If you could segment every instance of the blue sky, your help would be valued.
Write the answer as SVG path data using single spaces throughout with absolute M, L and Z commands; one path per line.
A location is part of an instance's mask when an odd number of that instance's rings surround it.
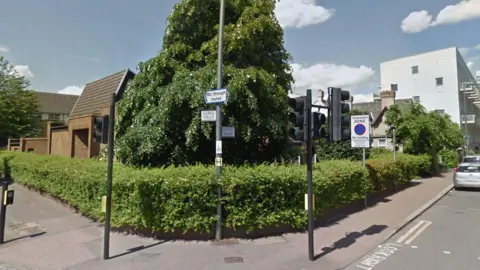
M 345 0 L 341 1 L 327 0 L 322 1 L 306 0 L 282 0 L 277 6 L 277 16 L 285 30 L 285 45 L 293 56 L 297 91 L 310 87 L 344 86 L 350 88 L 355 95 L 376 92 L 379 79 L 379 66 L 381 62 L 408 55 L 454 46 L 461 48 L 473 70 L 480 70 L 480 38 L 478 34 L 480 23 L 480 0 L 471 0 L 460 3 L 456 0 Z M 19 71 L 28 76 L 32 84 L 31 88 L 39 91 L 56 92 L 78 92 L 85 83 L 98 79 L 126 68 L 134 70 L 138 62 L 151 58 L 160 50 L 166 20 L 177 0 L 142 0 L 137 2 L 122 0 L 41 0 L 3 0 L 0 6 L 2 13 L 0 17 L 0 54 L 6 57 Z

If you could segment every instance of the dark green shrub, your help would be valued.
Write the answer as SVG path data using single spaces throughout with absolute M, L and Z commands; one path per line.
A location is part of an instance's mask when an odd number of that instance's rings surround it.
M 215 168 L 211 166 L 169 167 L 164 169 L 138 169 L 114 163 L 112 227 L 121 227 L 126 226 L 137 229 L 152 229 L 156 231 L 191 231 L 208 232 L 213 230 L 216 219 L 216 192 L 218 185 L 215 179 Z M 298 228 L 305 226 L 307 216 L 304 207 L 304 195 L 307 191 L 306 170 L 304 166 L 292 165 L 262 165 L 260 166 L 224 167 L 221 185 L 224 190 L 223 202 L 225 210 L 224 224 L 227 228 L 251 230 L 282 225 Z M 8 157 L 12 176 L 15 181 L 31 188 L 45 192 L 65 201 L 94 220 L 103 221 L 104 215 L 101 211 L 101 197 L 105 195 L 106 163 L 93 160 L 36 155 L 28 153 L 0 152 L 0 159 Z M 319 215 L 326 210 L 344 205 L 363 198 L 367 194 L 390 187 L 396 183 L 406 183 L 429 168 L 429 159 L 422 156 L 399 155 L 394 168 L 391 159 L 380 157 L 368 161 L 368 170 L 362 167 L 361 162 L 342 160 L 323 161 L 314 165 L 313 178 L 316 197 L 316 214 Z

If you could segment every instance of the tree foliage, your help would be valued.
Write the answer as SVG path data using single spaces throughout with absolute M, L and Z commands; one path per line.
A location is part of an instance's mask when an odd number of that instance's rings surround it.
M 322 139 L 317 142 L 317 155 L 320 160 L 332 160 L 339 159 L 358 160 L 362 160 L 363 153 L 361 148 L 352 148 L 351 144 L 351 140 L 340 141 L 330 142 L 326 139 Z M 368 115 L 371 113 L 355 109 L 353 109 L 348 112 L 344 114 L 348 116 L 357 115 Z M 370 154 L 370 150 L 368 147 L 366 150 L 366 158 L 369 158 Z M 325 128 L 328 132 L 328 121 L 326 121 Z M 350 128 L 350 124 L 343 127 L 346 128 Z
M 39 107 L 37 97 L 34 91 L 28 90 L 29 81 L 22 76 L 20 76 L 5 58 L 0 55 L 0 145 L 5 143 L 8 138 L 18 138 L 38 135 L 39 130 L 38 111 Z
M 118 157 L 122 162 L 133 165 L 152 165 L 185 164 L 199 162 L 211 163 L 215 155 L 214 150 L 215 127 L 213 123 L 201 122 L 200 113 L 201 109 L 214 109 L 204 104 L 203 96 L 206 91 L 217 87 L 217 57 L 219 0 L 183 0 L 173 8 L 163 40 L 163 47 L 156 57 L 139 64 L 139 72 L 131 83 L 119 107 L 119 122 L 116 129 Z M 223 144 L 224 162 L 233 163 L 268 161 L 281 156 L 289 146 L 287 133 L 288 127 L 287 116 L 288 112 L 287 95 L 293 80 L 289 63 L 291 57 L 284 48 L 283 31 L 274 14 L 275 0 L 234 0 L 226 2 L 224 45 L 224 84 L 229 92 L 229 102 L 222 107 L 223 125 L 236 127 L 236 139 L 225 139 Z
M 387 132 L 390 137 L 392 135 L 393 127 L 396 127 L 396 139 L 397 143 L 403 145 L 405 153 L 420 154 L 428 153 L 429 154 L 436 153 L 441 150 L 454 150 L 463 145 L 464 141 L 463 134 L 459 126 L 451 120 L 449 115 L 442 115 L 435 111 L 427 112 L 425 108 L 419 103 L 415 103 L 402 110 L 396 104 L 389 108 L 386 114 L 386 124 L 391 127 Z

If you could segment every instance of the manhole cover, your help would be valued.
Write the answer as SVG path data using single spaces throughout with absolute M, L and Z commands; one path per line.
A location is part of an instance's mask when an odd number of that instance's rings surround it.
M 244 261 L 243 262 L 243 257 L 226 257 L 224 259 L 226 264 L 227 263 L 243 263 Z
M 21 237 L 21 236 L 25 236 L 35 234 L 42 233 L 44 232 L 44 228 L 38 224 L 34 222 L 30 222 L 32 223 L 26 223 L 18 224 L 10 226 L 11 229 L 16 232 L 17 235 Z
M 223 239 L 221 240 L 212 242 L 212 245 L 217 246 L 229 246 L 239 244 L 239 241 L 235 239 Z

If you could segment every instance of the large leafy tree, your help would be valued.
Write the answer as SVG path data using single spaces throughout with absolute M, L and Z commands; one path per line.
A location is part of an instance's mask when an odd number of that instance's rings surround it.
M 183 0 L 174 7 L 169 19 L 163 40 L 163 47 L 156 57 L 139 64 L 139 72 L 130 85 L 119 107 L 119 122 L 116 129 L 118 158 L 123 162 L 131 165 L 154 166 L 200 162 L 211 163 L 215 154 L 214 149 L 215 127 L 213 123 L 201 123 L 200 110 L 212 108 L 204 104 L 203 96 L 205 91 L 217 87 L 217 56 L 219 9 L 219 0 Z M 274 14 L 275 0 L 228 0 L 226 4 L 225 23 L 224 84 L 229 92 L 229 102 L 222 107 L 224 125 L 236 127 L 236 139 L 224 139 L 223 149 L 225 162 L 233 163 L 268 161 L 283 155 L 290 146 L 287 135 L 288 125 L 287 118 L 288 112 L 287 95 L 293 80 L 289 63 L 291 57 L 284 48 L 283 31 Z
M 455 150 L 464 143 L 463 134 L 459 126 L 451 120 L 449 115 L 442 115 L 437 112 L 433 111 L 428 112 L 420 103 L 414 103 L 402 110 L 396 104 L 389 108 L 386 115 L 386 124 L 391 127 L 387 132 L 390 136 L 393 131 L 393 127 L 396 127 L 396 133 L 397 143 L 403 145 L 405 152 L 415 154 L 425 154 L 423 153 L 434 154 L 441 150 Z
M 33 91 L 27 89 L 29 85 L 29 81 L 22 76 L 20 76 L 5 58 L 0 55 L 0 145 L 3 145 L 8 138 L 16 138 L 33 136 L 38 135 L 39 127 L 38 114 L 39 110 L 37 97 Z
M 351 148 L 351 140 L 338 141 L 330 142 L 326 139 L 320 139 L 317 143 L 316 151 L 318 156 L 320 160 L 342 159 L 357 160 L 362 160 L 363 154 L 361 148 Z M 344 114 L 348 116 L 359 115 L 370 115 L 370 112 L 362 111 L 357 109 L 353 109 L 348 112 Z M 370 149 L 366 148 L 366 158 L 368 158 L 370 154 Z M 348 125 L 343 125 L 344 128 L 351 129 L 350 124 L 346 124 Z M 326 131 L 328 129 L 328 120 L 324 126 Z

